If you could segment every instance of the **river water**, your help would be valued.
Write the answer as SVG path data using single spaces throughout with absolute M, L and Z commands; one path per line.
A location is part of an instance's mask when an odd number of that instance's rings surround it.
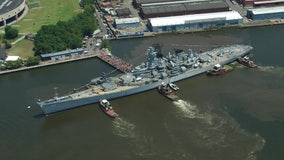
M 110 101 L 119 114 L 119 118 L 111 119 L 101 112 L 97 103 L 43 117 L 40 109 L 35 102 L 39 99 L 46 99 L 54 96 L 54 87 L 61 95 L 81 86 L 104 72 L 111 75 L 118 74 L 111 67 L 96 59 L 92 59 L 4 75 L 0 76 L 0 109 L 0 159 L 40 159 L 45 160 L 110 159 L 125 160 L 140 159 L 155 160 L 159 159 L 170 160 L 218 160 L 222 159 L 239 160 L 268 160 L 274 160 L 283 159 L 284 155 L 284 121 L 284 58 L 282 42 L 284 41 L 284 26 L 270 26 L 266 27 L 239 29 L 228 29 L 212 32 L 206 32 L 170 35 L 161 35 L 156 37 L 111 41 L 112 53 L 136 65 L 144 60 L 147 47 L 155 42 L 161 44 L 163 53 L 173 52 L 174 48 L 186 49 L 191 48 L 196 51 L 212 49 L 217 46 L 236 43 L 253 45 L 254 49 L 249 56 L 260 66 L 255 69 L 250 69 L 234 63 L 234 71 L 224 75 L 215 77 L 209 77 L 203 74 L 177 83 L 181 90 L 177 93 L 181 99 L 176 102 L 169 101 L 154 90 Z

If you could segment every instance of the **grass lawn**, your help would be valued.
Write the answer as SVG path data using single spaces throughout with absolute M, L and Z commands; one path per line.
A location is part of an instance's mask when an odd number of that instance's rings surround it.
M 78 13 L 82 12 L 81 11 L 78 0 L 28 0 L 28 3 L 38 3 L 38 7 L 36 7 L 29 9 L 28 13 L 18 22 L 11 26 L 18 29 L 20 34 L 21 33 L 35 33 L 39 30 L 42 25 L 55 24 L 60 20 L 65 21 L 71 18 Z
M 20 20 L 11 26 L 19 30 L 19 34 L 34 33 L 35 33 L 40 29 L 42 25 L 56 24 L 59 21 L 66 21 L 70 19 L 76 15 L 77 14 L 81 12 L 81 11 L 78 0 L 27 0 L 28 3 L 34 3 L 34 7 L 29 9 L 26 15 Z M 33 42 L 26 40 L 22 40 L 16 44 L 12 46 L 12 47 L 8 52 L 9 55 L 17 55 L 23 58 L 25 58 L 29 56 L 33 56 L 34 54 L 32 50 L 33 46 Z M 5 29 L 2 29 L 2 33 L 3 31 Z
M 33 51 L 32 50 L 33 46 L 33 42 L 29 40 L 25 39 L 24 39 L 20 41 L 14 45 L 13 46 L 13 47 L 9 49 L 8 54 L 9 55 L 17 55 L 21 57 L 23 59 L 27 59 L 29 57 L 34 55 Z

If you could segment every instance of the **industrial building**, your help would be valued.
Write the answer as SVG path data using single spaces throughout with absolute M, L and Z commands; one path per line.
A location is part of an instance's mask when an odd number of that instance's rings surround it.
M 132 2 L 134 7 L 136 8 L 140 8 L 143 6 L 141 5 L 156 3 L 162 3 L 169 2 L 182 1 L 180 0 L 133 0 L 133 2 Z M 190 0 L 186 0 L 188 1 Z
M 190 14 L 208 13 L 213 12 L 220 12 L 229 11 L 230 8 L 229 8 L 228 4 L 221 0 L 215 1 L 209 0 L 211 1 L 202 1 L 198 0 L 200 1 L 179 1 L 167 3 L 159 3 L 148 5 L 142 6 L 139 13 L 142 19 L 144 19 L 156 17 L 161 17 L 174 16 Z
M 117 29 L 119 29 L 131 27 L 139 27 L 140 25 L 140 21 L 138 17 L 135 17 L 131 18 L 119 18 L 115 19 L 114 23 L 114 27 Z
M 116 9 L 117 16 L 121 18 L 123 18 L 130 17 L 131 13 L 129 9 L 130 8 L 123 8 L 121 9 Z
M 253 4 L 254 7 L 262 7 L 266 6 L 264 7 L 268 7 L 271 6 L 269 7 L 274 6 L 280 6 L 282 5 L 283 7 L 284 3 L 284 0 L 263 0 L 259 1 L 254 1 Z
M 56 60 L 66 57 L 70 57 L 78 55 L 84 53 L 85 50 L 82 48 L 76 48 L 78 49 L 68 50 L 62 51 L 53 53 L 41 54 L 40 56 L 42 60 Z
M 149 18 L 148 20 L 148 24 L 147 24 L 150 31 L 154 32 L 175 31 L 183 30 L 196 29 L 203 29 L 215 27 L 220 27 L 228 25 L 235 25 L 239 24 L 243 22 L 243 18 L 242 17 L 238 12 L 234 11 L 228 11 L 226 12 L 207 13 L 199 14 L 188 15 L 178 16 L 163 17 L 157 18 Z
M 25 8 L 25 0 L 2 0 L 0 3 L 0 27 L 10 23 L 14 21 L 18 20 L 19 17 L 23 15 Z
M 255 20 L 272 19 L 275 19 L 284 18 L 284 6 L 281 6 L 277 7 L 272 7 L 262 8 L 248 9 L 247 13 L 247 17 L 250 19 Z
M 258 7 L 277 6 L 284 5 L 284 0 L 237 0 L 238 2 L 244 6 Z

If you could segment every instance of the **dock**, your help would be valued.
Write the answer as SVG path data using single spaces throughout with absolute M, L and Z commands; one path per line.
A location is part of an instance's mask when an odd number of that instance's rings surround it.
M 69 57 L 70 56 L 66 57 L 56 60 L 54 59 L 52 60 L 42 61 L 37 65 L 26 67 L 22 67 L 15 69 L 0 71 L 0 75 L 2 74 L 6 74 L 10 73 L 17 72 L 44 67 L 60 64 L 65 63 L 81 60 L 93 58 L 97 58 L 96 57 L 103 61 L 112 66 L 118 70 L 124 73 L 128 73 L 129 72 L 133 69 L 133 65 L 111 54 L 102 50 L 97 50 L 96 52 L 84 54 L 81 54 Z
M 112 66 L 118 70 L 124 73 L 128 73 L 133 69 L 133 65 L 113 55 L 109 53 L 105 52 L 100 52 L 102 53 L 97 55 L 98 58 Z

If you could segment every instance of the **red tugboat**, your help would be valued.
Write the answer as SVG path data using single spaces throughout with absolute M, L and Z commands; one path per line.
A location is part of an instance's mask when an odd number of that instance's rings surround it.
M 169 86 L 170 85 L 168 85 L 164 83 L 163 83 L 158 87 L 158 91 L 163 95 L 169 99 L 173 101 L 176 101 L 180 98 L 174 94 L 172 90 Z
M 215 64 L 213 68 L 207 71 L 207 74 L 210 75 L 220 75 L 230 71 L 233 70 L 233 67 L 232 67 L 228 65 L 221 66 L 220 64 Z
M 113 118 L 117 117 L 118 115 L 114 110 L 112 106 L 108 100 L 104 99 L 102 100 L 100 100 L 100 107 L 103 112 L 109 116 Z
M 250 60 L 251 59 L 247 56 L 243 57 L 238 57 L 238 61 L 239 63 L 244 65 L 245 66 L 252 68 L 258 67 L 257 66 L 254 61 Z

